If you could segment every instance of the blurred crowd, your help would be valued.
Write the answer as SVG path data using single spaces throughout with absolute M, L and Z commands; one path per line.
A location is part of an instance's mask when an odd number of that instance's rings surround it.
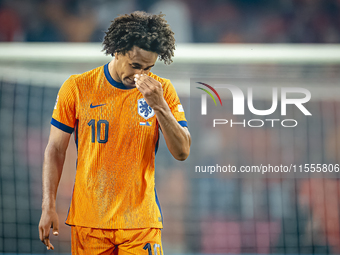
M 256 43 L 340 43 L 340 0 L 279 0 L 275 1 L 263 0 L 129 0 L 0 0 L 0 41 L 54 42 L 100 42 L 112 20 L 119 15 L 132 12 L 136 10 L 141 10 L 152 13 L 164 13 L 175 34 L 176 39 L 178 43 L 189 42 Z

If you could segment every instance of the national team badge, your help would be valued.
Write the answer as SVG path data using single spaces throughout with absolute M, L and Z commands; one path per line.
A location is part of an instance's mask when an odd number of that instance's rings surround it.
M 155 112 L 154 111 L 147 103 L 144 98 L 142 98 L 138 100 L 138 114 L 144 118 L 146 120 L 154 116 Z

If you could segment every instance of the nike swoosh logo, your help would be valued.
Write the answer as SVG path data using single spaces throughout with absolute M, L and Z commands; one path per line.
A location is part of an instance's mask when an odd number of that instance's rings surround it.
M 91 102 L 90 108 L 94 108 L 99 107 L 107 104 L 92 105 L 92 104 Z

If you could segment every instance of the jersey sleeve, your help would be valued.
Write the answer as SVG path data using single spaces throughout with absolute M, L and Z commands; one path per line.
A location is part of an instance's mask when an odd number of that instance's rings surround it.
M 56 127 L 63 131 L 71 134 L 74 130 L 75 125 L 76 121 L 76 89 L 74 80 L 72 76 L 67 80 L 66 80 L 60 89 L 58 93 L 54 109 L 52 116 L 51 124 Z
M 182 127 L 188 127 L 187 121 L 185 117 L 185 113 L 183 107 L 180 102 L 180 100 L 178 96 L 174 87 L 170 81 L 171 80 L 166 80 L 165 84 L 163 88 L 164 93 L 164 97 L 169 106 L 170 109 L 175 118 Z

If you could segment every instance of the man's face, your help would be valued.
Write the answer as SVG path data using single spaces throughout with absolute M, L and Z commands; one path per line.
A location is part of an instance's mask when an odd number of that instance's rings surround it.
M 157 59 L 158 55 L 157 53 L 144 50 L 136 46 L 135 46 L 124 55 L 115 53 L 115 70 L 118 77 L 117 77 L 126 87 L 130 88 L 135 87 L 134 76 L 136 74 L 148 74 L 151 69 L 154 65 Z

